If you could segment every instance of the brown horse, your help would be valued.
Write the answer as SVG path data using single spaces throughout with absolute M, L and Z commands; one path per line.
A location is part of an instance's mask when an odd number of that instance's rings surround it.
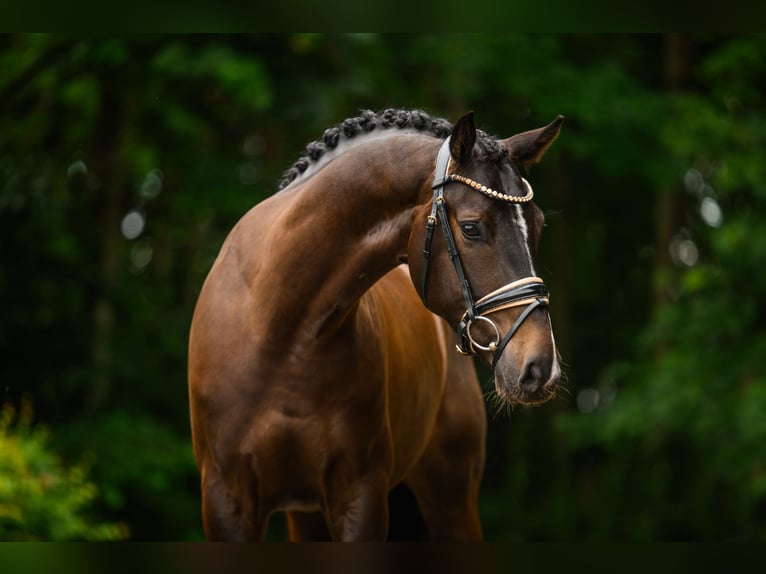
M 192 322 L 189 349 L 189 383 L 194 452 L 201 475 L 203 524 L 209 540 L 261 540 L 273 512 L 286 512 L 290 539 L 385 540 L 389 524 L 388 493 L 402 483 L 411 489 L 432 539 L 481 539 L 482 532 L 476 505 L 484 465 L 486 424 L 483 399 L 471 359 L 462 354 L 478 354 L 494 366 L 495 391 L 505 402 L 526 404 L 547 401 L 554 393 L 560 371 L 547 308 L 547 292 L 532 265 L 544 218 L 517 166 L 537 162 L 559 133 L 561 116 L 545 127 L 498 141 L 475 128 L 472 112 L 452 125 L 419 111 L 388 110 L 379 115 L 368 111 L 326 131 L 322 142 L 313 142 L 281 182 L 282 190 L 251 209 L 231 231 L 202 288 Z

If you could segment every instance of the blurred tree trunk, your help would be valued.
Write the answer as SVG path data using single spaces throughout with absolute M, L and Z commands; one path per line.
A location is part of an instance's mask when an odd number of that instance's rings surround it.
M 97 286 L 92 308 L 93 326 L 91 344 L 91 357 L 94 373 L 90 392 L 86 399 L 86 407 L 91 410 L 97 410 L 107 398 L 111 384 L 111 370 L 113 358 L 113 333 L 115 320 L 114 297 L 121 270 L 119 259 L 124 196 L 126 192 L 128 174 L 121 151 L 121 136 L 125 123 L 123 102 L 117 89 L 114 74 L 105 72 L 100 78 L 101 100 L 93 148 L 90 154 L 93 171 L 98 179 L 98 186 L 95 192 L 96 220 L 92 223 L 98 227 L 99 250 Z
M 669 181 L 658 190 L 655 219 L 656 223 L 655 238 L 654 306 L 657 308 L 669 299 L 668 279 L 673 265 L 670 255 L 669 246 L 673 236 L 679 226 L 681 196 L 674 181 Z M 663 64 L 664 70 L 664 87 L 670 97 L 684 89 L 691 71 L 690 59 L 691 43 L 687 36 L 677 33 L 669 33 L 664 36 Z

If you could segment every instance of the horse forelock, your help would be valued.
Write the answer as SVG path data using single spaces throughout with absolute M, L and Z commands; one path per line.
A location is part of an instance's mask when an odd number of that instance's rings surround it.
M 278 189 L 282 190 L 297 180 L 309 175 L 322 167 L 332 159 L 370 139 L 396 131 L 403 133 L 421 133 L 444 139 L 451 134 L 452 123 L 442 118 L 436 118 L 421 110 L 387 109 L 381 112 L 363 110 L 359 116 L 348 118 L 325 130 L 321 139 L 309 143 L 298 159 L 283 175 L 279 182 Z M 477 129 L 477 145 L 478 159 L 493 161 L 500 161 L 507 158 L 507 151 L 498 144 L 497 139 Z

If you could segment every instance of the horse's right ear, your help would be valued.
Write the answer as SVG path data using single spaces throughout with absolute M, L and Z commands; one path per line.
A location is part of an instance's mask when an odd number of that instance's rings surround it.
M 453 158 L 457 164 L 461 164 L 465 163 L 471 159 L 474 145 L 476 141 L 476 130 L 473 111 L 469 111 L 460 118 L 454 125 L 450 138 L 450 151 Z
M 521 133 L 506 139 L 497 141 L 500 145 L 507 149 L 511 158 L 528 168 L 533 164 L 539 162 L 542 157 L 558 136 L 565 116 L 558 115 L 552 122 L 545 127 Z

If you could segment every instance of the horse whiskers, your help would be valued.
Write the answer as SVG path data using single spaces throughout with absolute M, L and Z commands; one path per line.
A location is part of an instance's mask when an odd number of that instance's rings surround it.
M 568 386 L 569 378 L 568 373 L 562 369 L 560 375 L 559 380 L 556 387 L 556 394 L 554 398 L 559 398 L 559 391 L 566 394 L 567 396 L 565 400 L 571 398 L 571 391 Z
M 514 404 L 502 398 L 495 388 L 494 377 L 490 377 L 486 384 L 488 390 L 482 394 L 482 396 L 487 404 L 493 420 L 498 420 L 503 414 L 510 419 Z
M 505 401 L 500 397 L 498 393 L 494 392 L 491 398 L 492 403 L 492 408 L 493 420 L 498 420 L 503 414 L 509 419 L 514 406 L 510 402 Z
M 493 420 L 496 420 L 503 408 L 506 406 L 505 403 L 498 394 L 494 386 L 494 380 L 490 377 L 488 389 L 481 395 L 493 416 Z

